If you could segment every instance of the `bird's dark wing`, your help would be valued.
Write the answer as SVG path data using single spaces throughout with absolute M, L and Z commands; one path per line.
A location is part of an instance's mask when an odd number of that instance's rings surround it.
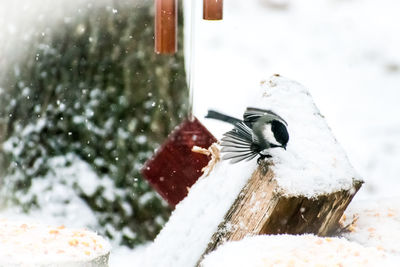
M 251 160 L 259 154 L 252 149 L 254 143 L 258 144 L 258 140 L 254 136 L 251 129 L 243 122 L 238 122 L 240 123 L 236 123 L 234 129 L 224 134 L 224 136 L 221 141 L 222 150 L 220 151 L 224 153 L 222 159 L 230 159 L 232 163 L 236 163 L 243 160 Z
M 249 107 L 248 107 L 244 113 L 243 117 L 246 124 L 247 125 L 253 125 L 260 117 L 268 115 L 271 116 L 271 120 L 277 120 L 282 122 L 287 125 L 288 125 L 286 121 L 284 119 L 274 112 L 270 110 L 265 110 L 257 108 Z

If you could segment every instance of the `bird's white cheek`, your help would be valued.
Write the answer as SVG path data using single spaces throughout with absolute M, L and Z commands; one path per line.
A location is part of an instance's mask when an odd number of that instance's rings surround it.
M 266 124 L 263 131 L 263 134 L 266 140 L 270 143 L 275 145 L 280 146 L 280 143 L 276 140 L 271 128 L 271 124 Z

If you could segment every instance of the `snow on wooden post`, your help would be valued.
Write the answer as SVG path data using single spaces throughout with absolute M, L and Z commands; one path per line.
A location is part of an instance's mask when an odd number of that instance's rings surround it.
M 283 156 L 282 160 L 287 159 L 287 163 L 271 161 L 259 166 L 253 174 L 225 216 L 224 220 L 213 235 L 204 255 L 212 251 L 225 241 L 241 240 L 247 235 L 270 234 L 296 234 L 311 233 L 323 236 L 333 235 L 338 229 L 339 221 L 348 205 L 362 184 L 361 179 L 355 179 L 356 174 L 352 173 L 347 159 L 338 148 L 339 146 L 324 121 L 323 117 L 313 103 L 308 93 L 304 91 L 294 97 L 289 95 L 290 91 L 274 89 L 282 79 L 278 75 L 272 78 L 267 85 L 268 90 L 264 93 L 265 99 L 274 98 L 273 92 L 280 96 L 275 99 L 279 104 L 280 101 L 285 102 L 293 98 L 298 101 L 291 106 L 284 106 L 294 114 L 279 112 L 283 117 L 289 120 L 289 131 L 291 135 L 290 145 L 296 150 L 298 158 L 285 155 L 284 151 L 278 152 Z M 314 175 L 318 174 L 306 188 L 301 184 L 295 185 L 296 182 L 301 182 L 305 175 Z M 346 172 L 337 177 L 329 175 L 331 168 L 347 168 Z M 335 184 L 341 182 L 346 178 L 352 181 L 350 185 L 344 188 L 336 188 Z M 296 165 L 296 161 L 304 162 L 296 168 L 289 170 Z M 326 185 L 320 187 L 325 179 Z M 297 117 L 297 121 L 291 120 Z
M 306 89 L 295 82 L 276 75 L 262 83 L 262 97 L 256 97 L 252 103 L 244 103 L 248 106 L 274 110 L 287 121 L 290 138 L 286 151 L 282 149 L 272 149 L 270 153 L 272 157 L 268 163 L 258 166 L 256 160 L 232 164 L 222 159 L 208 176 L 204 175 L 193 185 L 188 195 L 176 208 L 169 221 L 149 249 L 148 266 L 167 266 L 186 267 L 198 265 L 205 254 L 213 250 L 226 240 L 239 240 L 248 235 L 287 233 L 313 233 L 324 236 L 334 233 L 338 226 L 338 222 L 345 209 L 363 182 L 349 162 L 344 151 L 337 142 Z

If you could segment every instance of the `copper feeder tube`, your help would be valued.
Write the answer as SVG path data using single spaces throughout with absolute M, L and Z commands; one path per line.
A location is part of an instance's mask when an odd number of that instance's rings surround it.
M 177 52 L 177 14 L 178 0 L 155 0 L 155 52 L 158 54 L 173 54 Z
M 222 20 L 223 18 L 223 0 L 203 0 L 203 19 L 206 20 Z

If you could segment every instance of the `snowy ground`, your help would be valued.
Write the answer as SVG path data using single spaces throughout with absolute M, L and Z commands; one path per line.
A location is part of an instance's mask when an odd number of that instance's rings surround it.
M 223 245 L 216 251 L 209 254 L 202 263 L 201 267 L 225 267 L 260 266 L 294 266 L 298 267 L 315 266 L 368 266 L 372 267 L 377 266 L 397 266 L 399 258 L 397 258 L 397 262 L 391 261 L 384 252 L 374 248 L 366 248 L 356 243 L 347 241 L 346 239 L 332 238 L 323 238 L 312 235 L 292 236 L 294 235 L 274 235 L 270 236 L 260 236 L 248 237 L 239 242 L 230 242 Z
M 396 104 L 400 96 L 400 54 L 397 49 L 400 45 L 400 18 L 398 14 L 400 2 L 393 0 L 314 0 L 306 1 L 296 0 L 278 1 L 256 0 L 250 1 L 230 0 L 225 2 L 225 13 L 223 22 L 206 22 L 196 19 L 195 71 L 195 115 L 218 137 L 230 127 L 217 122 L 203 119 L 207 109 L 212 108 L 240 117 L 246 107 L 257 92 L 249 91 L 272 74 L 277 73 L 298 81 L 310 90 L 318 107 L 325 116 L 335 135 L 348 154 L 351 162 L 366 182 L 354 201 L 354 206 L 363 199 L 387 196 L 399 196 L 400 160 L 400 105 Z M 133 252 L 123 248 L 116 248 L 111 258 L 111 266 L 130 266 L 140 255 L 141 248 Z M 277 8 L 270 5 L 271 2 L 287 3 L 286 7 Z M 2 27 L 1 31 L 12 30 L 12 27 Z M 0 7 L 5 5 L 5 1 L 0 1 Z M 202 12 L 197 8 L 198 16 Z M 390 202 L 394 205 L 399 202 Z

